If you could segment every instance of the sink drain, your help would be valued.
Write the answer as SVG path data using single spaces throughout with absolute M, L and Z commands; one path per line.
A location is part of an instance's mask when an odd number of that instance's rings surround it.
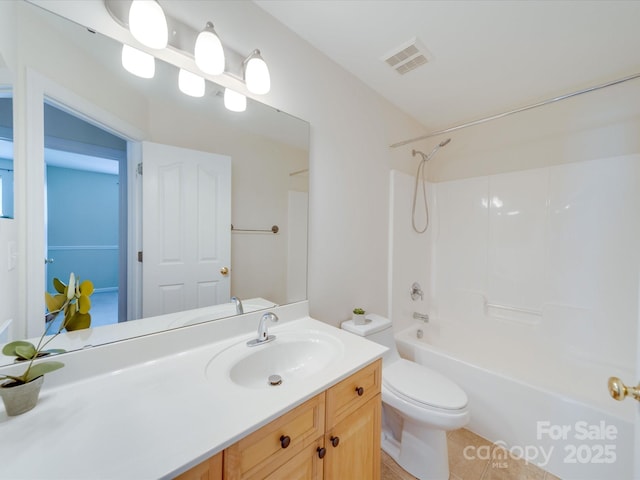
M 268 381 L 271 386 L 277 386 L 281 384 L 282 384 L 282 378 L 280 375 L 274 374 L 275 375 L 271 375 L 268 377 Z

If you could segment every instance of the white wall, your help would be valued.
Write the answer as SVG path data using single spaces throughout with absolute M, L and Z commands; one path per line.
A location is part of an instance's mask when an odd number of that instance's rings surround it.
M 545 344 L 570 352 L 574 362 L 578 358 L 616 369 L 630 369 L 634 362 L 638 307 L 638 210 L 638 165 L 640 161 L 640 81 L 634 81 L 449 134 L 453 141 L 427 163 L 434 224 L 419 246 L 413 245 L 414 234 L 408 222 L 416 163 L 396 162 L 407 175 L 395 172 L 391 182 L 398 188 L 394 194 L 392 304 L 393 324 L 398 328 L 408 324 L 407 314 L 422 305 L 409 301 L 405 289 L 419 274 L 414 265 L 427 265 L 429 271 L 421 274 L 432 281 L 428 308 L 436 326 L 439 320 L 455 319 L 463 322 L 463 329 L 493 327 L 492 333 L 516 332 L 517 339 L 533 351 Z M 447 135 L 414 144 L 416 148 L 428 152 Z M 511 312 L 498 308 L 484 309 L 485 302 L 518 307 L 532 312 Z M 486 319 L 507 316 L 500 328 Z
M 429 179 L 434 182 L 514 171 L 617 156 L 640 152 L 640 78 L 629 82 L 578 96 L 549 105 L 462 130 L 418 143 L 415 148 L 429 149 L 442 138 L 451 137 L 453 141 L 438 153 L 429 164 Z
M 387 147 L 395 141 L 422 133 L 421 126 L 316 50 L 251 2 L 230 2 L 218 1 L 207 3 L 218 28 L 226 30 L 225 41 L 238 51 L 249 53 L 258 46 L 269 64 L 272 80 L 272 91 L 260 100 L 311 122 L 310 161 L 309 299 L 311 314 L 317 318 L 336 325 L 348 317 L 355 304 L 371 311 L 387 313 L 388 171 L 397 154 Z M 101 1 L 92 0 L 84 2 L 42 1 L 42 5 L 117 38 L 122 33 L 108 16 Z M 237 86 L 236 80 L 220 77 L 218 83 Z M 182 2 L 177 10 L 186 8 Z

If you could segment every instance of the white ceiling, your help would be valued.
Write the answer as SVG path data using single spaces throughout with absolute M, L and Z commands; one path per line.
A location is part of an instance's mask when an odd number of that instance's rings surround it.
M 599 0 L 543 1 L 539 0 L 499 1 L 467 0 L 458 1 L 354 0 L 255 0 L 255 3 L 401 109 L 417 119 L 431 131 L 495 114 L 640 72 L 640 1 Z M 433 55 L 429 63 L 404 75 L 397 74 L 381 58 L 416 36 Z

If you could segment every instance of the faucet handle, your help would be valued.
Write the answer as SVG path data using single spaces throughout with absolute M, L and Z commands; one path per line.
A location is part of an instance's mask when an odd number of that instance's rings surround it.
M 423 292 L 419 283 L 418 282 L 414 282 L 411 287 L 410 293 L 412 300 L 416 301 L 418 298 L 418 296 L 421 300 L 425 299 L 422 297 L 424 297 Z

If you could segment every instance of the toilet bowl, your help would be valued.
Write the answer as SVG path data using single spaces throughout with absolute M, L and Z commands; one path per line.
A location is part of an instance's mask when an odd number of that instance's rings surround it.
M 452 381 L 443 375 L 419 364 L 401 358 L 396 347 L 390 320 L 375 314 L 369 314 L 365 325 L 357 325 L 351 320 L 342 323 L 343 329 L 381 344 L 390 348 L 383 358 L 382 385 L 382 396 L 383 410 L 381 447 L 404 469 L 421 480 L 445 480 L 449 478 L 448 454 L 446 432 L 462 427 L 468 423 L 470 416 L 467 397 L 464 391 Z

